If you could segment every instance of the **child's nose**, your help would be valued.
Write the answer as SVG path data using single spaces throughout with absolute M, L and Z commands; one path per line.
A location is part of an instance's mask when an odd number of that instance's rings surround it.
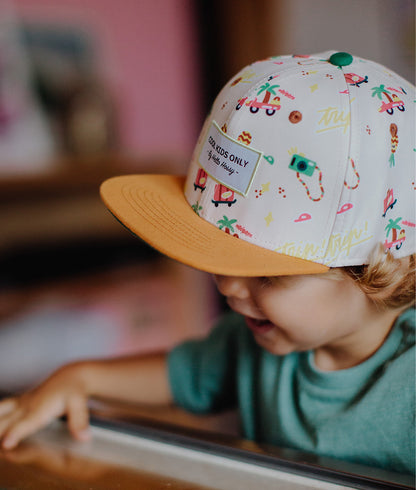
M 215 278 L 218 289 L 221 294 L 227 297 L 234 297 L 240 299 L 247 299 L 250 295 L 250 291 L 247 278 L 243 277 L 227 276 L 222 276 L 216 275 Z

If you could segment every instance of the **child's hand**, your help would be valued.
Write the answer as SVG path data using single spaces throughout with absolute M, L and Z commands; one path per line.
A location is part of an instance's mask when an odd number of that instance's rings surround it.
M 168 380 L 165 353 L 157 353 L 144 356 L 138 355 L 123 357 L 117 359 L 82 361 L 69 364 L 61 368 L 36 388 L 20 396 L 6 399 L 0 402 L 0 444 L 5 449 L 15 448 L 21 440 L 47 425 L 54 419 L 63 415 L 67 416 L 69 430 L 76 439 L 83 440 L 89 439 L 89 419 L 87 401 L 90 396 L 114 399 L 124 402 L 166 405 L 173 401 Z
M 17 446 L 20 441 L 26 437 L 49 424 L 53 420 L 63 415 L 67 415 L 69 429 L 73 436 L 80 440 L 89 440 L 89 421 L 86 395 L 82 380 L 81 369 L 76 363 L 64 367 L 57 371 L 38 387 L 20 396 L 6 399 L 0 402 L 0 434 L 1 444 L 4 449 L 11 449 Z

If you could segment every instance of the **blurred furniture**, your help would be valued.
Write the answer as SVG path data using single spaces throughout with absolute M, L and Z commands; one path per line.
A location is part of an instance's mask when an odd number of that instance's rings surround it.
M 100 199 L 99 186 L 106 178 L 126 172 L 138 165 L 137 161 L 109 156 L 89 160 L 60 162 L 56 171 L 30 176 L 0 179 L 0 302 L 0 390 L 17 391 L 35 384 L 57 367 L 78 358 L 118 356 L 126 353 L 166 350 L 187 337 L 204 335 L 217 311 L 217 298 L 212 281 L 208 275 L 177 263 L 161 255 L 128 231 L 112 216 Z M 138 162 L 142 172 L 169 172 L 169 162 L 163 161 Z
M 66 240 L 82 239 L 100 236 L 105 237 L 122 236 L 123 229 L 110 214 L 100 200 L 99 186 L 106 178 L 123 173 L 134 172 L 135 160 L 111 155 L 106 157 L 96 157 L 84 160 L 67 161 L 63 160 L 57 163 L 55 170 L 49 172 L 19 176 L 7 176 L 0 179 L 0 253 L 14 247 L 30 246 L 36 244 Z M 169 164 L 165 161 L 140 162 L 140 172 L 155 172 L 168 171 Z

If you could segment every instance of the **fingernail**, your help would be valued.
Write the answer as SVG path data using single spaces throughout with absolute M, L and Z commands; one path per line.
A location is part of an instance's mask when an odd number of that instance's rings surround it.
M 2 447 L 5 449 L 12 449 L 16 444 L 14 438 L 8 437 L 10 438 L 6 438 L 3 440 Z

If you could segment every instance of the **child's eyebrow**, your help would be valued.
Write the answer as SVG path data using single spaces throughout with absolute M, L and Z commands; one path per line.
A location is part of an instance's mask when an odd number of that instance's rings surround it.
M 259 277 L 260 280 L 262 284 L 262 286 L 265 286 L 276 283 L 276 282 L 280 282 L 288 278 L 293 277 L 291 276 L 283 275 L 281 276 L 263 276 Z

